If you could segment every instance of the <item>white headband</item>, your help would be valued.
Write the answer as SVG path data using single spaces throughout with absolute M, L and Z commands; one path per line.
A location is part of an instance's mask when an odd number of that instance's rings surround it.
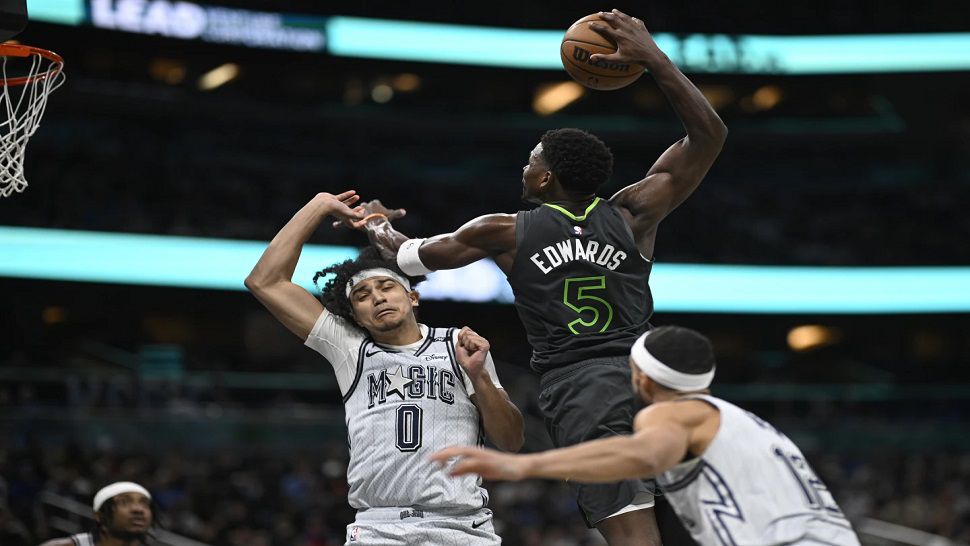
M 693 391 L 706 389 L 712 382 L 714 375 L 714 369 L 702 374 L 689 374 L 677 371 L 666 365 L 655 357 L 645 348 L 644 341 L 651 331 L 648 331 L 637 339 L 631 350 L 631 356 L 635 364 L 647 375 L 662 385 L 678 391 Z
M 97 512 L 106 501 L 118 495 L 126 493 L 139 493 L 151 500 L 151 495 L 145 488 L 138 484 L 133 482 L 115 482 L 101 489 L 95 496 L 93 502 L 93 510 Z
M 346 288 L 346 296 L 349 297 L 354 287 L 359 283 L 367 279 L 375 277 L 388 277 L 399 283 L 409 292 L 412 290 L 409 281 L 405 278 L 389 269 L 385 268 L 373 268 L 360 271 L 349 279 Z

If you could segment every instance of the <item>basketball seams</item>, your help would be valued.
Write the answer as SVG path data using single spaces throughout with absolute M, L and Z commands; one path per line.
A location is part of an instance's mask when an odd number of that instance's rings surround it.
M 620 75 L 602 74 L 588 70 L 586 63 L 577 63 L 572 59 L 571 55 L 567 55 L 563 52 L 562 47 L 566 45 L 566 41 L 563 41 L 561 47 L 561 58 L 568 62 L 572 66 L 583 72 L 594 76 L 606 78 L 632 78 L 635 74 L 638 78 L 641 74 L 633 73 L 629 73 Z M 636 65 L 631 63 L 631 66 L 638 66 Z M 568 40 L 572 42 L 577 40 Z M 579 43 L 585 43 L 584 41 Z
M 564 37 L 562 43 L 570 42 L 574 42 L 579 43 L 605 48 L 610 48 L 613 50 L 608 53 L 615 53 L 617 50 L 616 46 L 611 44 L 607 45 L 590 42 L 573 38 Z

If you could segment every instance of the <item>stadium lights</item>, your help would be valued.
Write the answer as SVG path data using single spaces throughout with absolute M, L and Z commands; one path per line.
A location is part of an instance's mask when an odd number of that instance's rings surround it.
M 970 267 L 834 267 L 736 266 L 656 263 L 650 276 L 657 312 L 809 314 L 970 313 Z M 265 248 L 266 242 L 167 236 L 139 235 L 0 226 L 0 276 L 22 278 L 229 290 L 244 290 L 243 281 Z M 512 303 L 514 296 L 499 267 L 489 260 L 456 270 L 435 272 L 419 287 L 422 297 L 431 300 Z M 354 247 L 306 245 L 293 279 L 313 291 L 311 280 L 315 270 L 356 256 L 359 250 Z
M 571 81 L 554 84 L 544 85 L 539 87 L 535 95 L 533 103 L 533 108 L 536 113 L 543 116 L 552 114 L 558 111 L 579 99 L 585 94 L 585 90 L 580 84 Z
M 787 343 L 792 350 L 798 352 L 803 352 L 830 345 L 838 341 L 841 337 L 840 333 L 835 329 L 819 325 L 802 325 L 794 328 L 790 330 L 787 336 Z
M 235 79 L 239 76 L 239 66 L 234 63 L 226 63 L 207 72 L 200 77 L 198 83 L 198 89 L 205 91 L 210 91 L 222 86 Z

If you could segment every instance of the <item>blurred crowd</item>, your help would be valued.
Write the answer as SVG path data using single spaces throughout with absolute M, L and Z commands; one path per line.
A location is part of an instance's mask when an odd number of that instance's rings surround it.
M 46 538 L 66 535 L 51 515 L 57 510 L 41 501 L 41 492 L 50 492 L 88 505 L 95 490 L 118 478 L 134 479 L 148 487 L 160 509 L 158 521 L 167 530 L 217 546 L 322 546 L 343 544 L 346 525 L 353 520 L 353 512 L 346 503 L 345 448 L 336 441 L 318 452 L 286 456 L 258 454 L 248 450 L 225 449 L 210 454 L 194 454 L 163 447 L 150 451 L 107 449 L 87 451 L 73 445 L 58 449 L 7 446 L 0 449 L 0 542 L 6 546 L 33 545 Z M 970 455 L 946 453 L 884 453 L 867 456 L 809 456 L 847 514 L 857 524 L 864 516 L 894 522 L 966 542 L 970 539 Z M 572 497 L 563 484 L 545 481 L 488 484 L 496 528 L 509 546 L 582 546 L 602 544 L 596 534 L 586 530 Z
M 183 115 L 137 120 L 63 119 L 63 114 L 46 124 L 28 155 L 31 189 L 4 202 L 4 224 L 73 229 L 268 240 L 291 215 L 317 192 L 355 188 L 363 195 L 410 211 L 398 226 L 407 233 L 426 236 L 455 229 L 470 218 L 490 212 L 512 212 L 528 206 L 519 201 L 521 167 L 544 128 L 510 130 L 506 140 L 485 132 L 457 132 L 444 121 L 420 137 L 404 140 L 406 117 L 380 126 L 380 119 L 316 120 L 333 126 L 327 132 L 308 122 L 265 124 L 247 130 L 238 122 L 211 120 L 199 124 Z M 906 139 L 867 142 L 864 137 L 834 142 L 787 141 L 776 135 L 747 135 L 742 134 L 715 166 L 698 192 L 661 225 L 656 253 L 659 261 L 676 262 L 826 265 L 970 264 L 970 246 L 960 243 L 959 234 L 970 232 L 970 218 L 960 206 L 970 199 L 970 183 L 959 147 L 934 157 Z M 644 129 L 644 143 L 636 132 L 602 134 L 618 159 L 612 182 L 600 192 L 606 196 L 641 177 L 655 157 L 681 134 L 673 124 Z M 312 242 L 363 246 L 367 242 L 361 235 L 322 227 Z M 766 141 L 764 149 L 750 141 Z

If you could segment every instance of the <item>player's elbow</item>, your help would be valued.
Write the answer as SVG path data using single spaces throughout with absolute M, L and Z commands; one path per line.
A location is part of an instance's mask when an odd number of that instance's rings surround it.
M 504 450 L 508 452 L 517 452 L 521 450 L 524 444 L 524 431 L 520 426 L 517 430 L 512 432 L 502 448 Z
M 726 141 L 728 133 L 728 127 L 716 113 L 710 121 L 710 126 L 708 130 L 711 139 L 720 146 Z
M 260 278 L 255 272 L 249 274 L 245 279 L 244 282 L 245 287 L 251 292 L 255 294 L 261 292 L 265 287 L 265 280 Z
M 500 439 L 495 439 L 495 443 L 496 447 L 503 451 L 513 453 L 520 451 L 524 443 L 524 434 L 519 433 L 518 435 L 509 434 Z
M 500 449 L 507 452 L 518 452 L 523 447 L 525 439 L 524 436 L 524 421 L 522 415 L 514 406 L 512 410 L 514 414 L 510 420 L 509 425 L 492 439 L 496 446 Z

